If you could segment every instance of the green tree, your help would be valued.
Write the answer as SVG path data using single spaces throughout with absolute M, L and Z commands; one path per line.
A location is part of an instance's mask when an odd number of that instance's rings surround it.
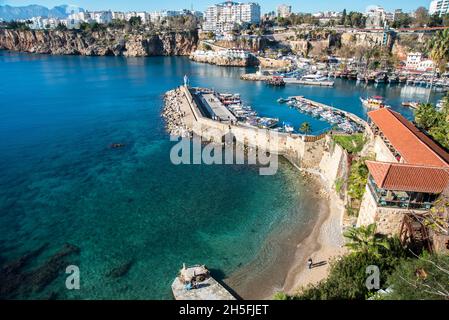
M 309 134 L 312 130 L 312 128 L 309 122 L 303 122 L 300 126 L 299 131 L 305 134 Z
M 368 253 L 373 255 L 377 257 L 381 257 L 382 249 L 389 249 L 390 247 L 389 243 L 385 237 L 380 235 L 375 232 L 377 227 L 375 223 L 365 226 L 361 226 L 357 228 L 353 227 L 349 227 L 344 233 L 344 237 L 348 239 L 348 243 L 344 244 L 354 252 Z
M 60 31 L 64 31 L 68 30 L 66 25 L 65 25 L 61 23 L 60 23 L 56 26 L 55 30 Z
M 351 253 L 331 262 L 328 278 L 315 285 L 311 285 L 302 289 L 298 295 L 291 297 L 292 299 L 305 300 L 334 300 L 338 299 L 353 300 L 357 299 L 362 300 L 366 299 L 370 292 L 366 285 L 366 268 L 371 265 L 375 265 L 379 267 L 380 271 L 380 284 L 381 288 L 386 289 L 388 285 L 387 278 L 393 271 L 401 257 L 405 256 L 405 252 L 402 248 L 398 248 L 399 251 L 387 250 L 379 257 L 370 253 L 364 252 Z
M 348 180 L 348 194 L 352 199 L 362 200 L 364 194 L 367 181 L 368 173 L 368 169 L 365 163 L 365 159 L 363 158 L 359 160 L 352 163 Z
M 438 117 L 438 113 L 433 105 L 428 103 L 424 103 L 426 104 L 420 104 L 414 113 L 415 117 L 415 122 L 418 126 L 419 127 L 424 129 L 427 130 L 432 127 L 437 123 Z
M 131 26 L 131 27 L 135 28 L 139 27 L 142 23 L 141 17 L 131 17 L 128 22 Z
M 428 11 L 425 7 L 420 7 L 416 9 L 415 14 L 415 25 L 421 27 L 429 24 L 430 20 L 429 16 Z
M 409 300 L 449 300 L 449 255 L 431 255 L 425 253 L 417 259 L 404 259 L 395 270 L 388 278 L 388 284 L 393 290 L 387 297 L 388 299 Z

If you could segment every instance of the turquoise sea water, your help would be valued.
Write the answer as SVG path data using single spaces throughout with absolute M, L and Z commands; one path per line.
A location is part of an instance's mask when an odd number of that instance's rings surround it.
M 81 274 L 81 291 L 64 290 L 64 275 L 60 276 L 38 290 L 27 286 L 17 297 L 45 298 L 50 296 L 58 298 L 162 299 L 171 298 L 170 284 L 182 263 L 204 263 L 214 268 L 222 279 L 256 259 L 267 238 L 282 229 L 299 232 L 314 222 L 314 187 L 302 182 L 294 168 L 283 160 L 275 176 L 259 176 L 257 166 L 175 166 L 170 163 L 169 154 L 172 143 L 168 140 L 160 114 L 163 94 L 181 83 L 184 74 L 189 74 L 192 85 L 211 87 L 224 92 L 239 92 L 246 103 L 251 105 L 262 115 L 275 116 L 298 125 L 303 121 L 310 121 L 315 132 L 325 128 L 326 124 L 275 102 L 281 96 L 301 95 L 348 110 L 364 117 L 364 111 L 358 99 L 360 95 L 381 94 L 400 111 L 410 116 L 409 110 L 396 106 L 403 100 L 426 99 L 425 89 L 414 89 L 398 86 L 355 86 L 355 82 L 337 81 L 335 89 L 301 87 L 271 88 L 262 83 L 240 81 L 238 76 L 248 70 L 241 68 L 225 68 L 191 62 L 185 58 L 142 58 L 51 56 L 0 52 L 0 220 L 0 265 L 16 259 L 48 242 L 46 249 L 24 266 L 22 272 L 30 272 L 43 265 L 66 243 L 76 245 L 81 251 L 67 260 L 79 266 Z M 127 264 L 129 270 L 116 278 L 110 276 L 111 270 Z M 126 145 L 120 149 L 110 149 L 109 144 L 118 142 Z

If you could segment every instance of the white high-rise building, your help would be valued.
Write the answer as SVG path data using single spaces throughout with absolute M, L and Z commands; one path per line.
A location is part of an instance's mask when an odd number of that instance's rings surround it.
M 260 5 L 256 3 L 239 3 L 231 1 L 228 1 L 223 3 L 208 7 L 206 10 L 204 15 L 205 21 L 203 25 L 203 30 L 207 31 L 224 32 L 233 30 L 236 26 L 240 26 L 244 24 L 256 24 L 260 23 L 261 15 Z
M 432 0 L 429 7 L 429 14 L 434 15 L 432 14 L 437 14 L 440 16 L 449 13 L 449 0 Z
M 282 18 L 286 18 L 290 16 L 292 12 L 292 8 L 290 5 L 282 4 L 277 7 L 277 16 Z

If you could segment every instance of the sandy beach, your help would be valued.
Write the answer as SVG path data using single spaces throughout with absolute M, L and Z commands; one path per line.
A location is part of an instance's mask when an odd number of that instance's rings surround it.
M 313 211 L 316 212 L 315 218 L 308 226 L 302 225 L 282 231 L 279 230 L 269 238 L 263 246 L 257 258 L 249 264 L 239 269 L 226 279 L 225 283 L 235 290 L 242 299 L 272 299 L 275 293 L 281 291 L 291 294 L 295 293 L 300 287 L 320 281 L 327 276 L 329 266 L 328 262 L 333 258 L 340 255 L 345 251 L 342 247 L 343 239 L 341 232 L 341 222 L 343 211 L 343 203 L 334 192 L 325 189 L 328 183 L 314 172 L 310 173 L 300 170 L 302 177 L 308 184 L 313 185 L 313 194 L 314 204 Z M 311 257 L 314 263 L 326 262 L 326 264 L 314 267 L 310 271 L 307 266 L 307 260 Z
M 343 202 L 334 191 L 328 190 L 329 200 L 329 209 L 327 215 L 322 215 L 309 236 L 305 240 L 298 244 L 294 262 L 288 273 L 284 284 L 283 291 L 289 294 L 294 294 L 302 287 L 319 282 L 327 277 L 330 265 L 329 263 L 332 259 L 342 255 L 345 251 L 342 233 L 342 221 L 344 210 Z M 310 270 L 307 265 L 307 261 L 310 257 L 314 265 Z

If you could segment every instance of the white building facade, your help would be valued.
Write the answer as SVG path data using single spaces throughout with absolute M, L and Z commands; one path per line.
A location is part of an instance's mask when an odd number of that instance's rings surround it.
M 449 0 L 434 0 L 430 3 L 429 10 L 429 14 L 434 15 L 432 14 L 437 14 L 440 16 L 449 13 Z
M 277 7 L 277 16 L 282 18 L 286 18 L 290 16 L 292 12 L 292 7 L 289 5 L 282 4 Z
M 260 5 L 256 3 L 240 3 L 229 1 L 223 3 L 208 7 L 205 12 L 204 16 L 205 20 L 203 24 L 203 30 L 207 31 L 222 32 L 230 31 L 237 27 L 247 24 L 256 24 L 260 23 L 261 15 Z

